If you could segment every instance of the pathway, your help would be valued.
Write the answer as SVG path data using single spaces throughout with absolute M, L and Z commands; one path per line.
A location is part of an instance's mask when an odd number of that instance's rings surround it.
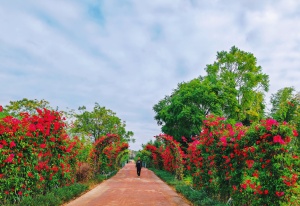
M 66 205 L 69 206 L 128 206 L 142 205 L 157 206 L 186 206 L 191 205 L 179 196 L 175 191 L 162 181 L 151 171 L 142 167 L 141 176 L 137 177 L 135 165 L 133 162 L 130 162 L 118 172 L 115 176 L 104 182 L 100 184 L 92 190 L 71 202 Z

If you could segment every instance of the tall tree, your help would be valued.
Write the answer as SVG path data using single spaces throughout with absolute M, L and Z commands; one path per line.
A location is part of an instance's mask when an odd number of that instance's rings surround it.
M 197 78 L 185 83 L 180 83 L 170 96 L 166 96 L 156 104 L 153 108 L 156 114 L 155 119 L 158 124 L 162 126 L 161 131 L 172 136 L 178 141 L 181 141 L 181 137 L 185 136 L 189 141 L 189 137 L 200 134 L 202 122 L 207 114 L 223 115 L 233 122 L 242 122 L 248 124 L 252 121 L 259 121 L 264 115 L 264 92 L 268 91 L 269 83 L 268 75 L 262 73 L 261 67 L 257 65 L 256 59 L 253 54 L 242 51 L 235 47 L 232 47 L 229 52 L 223 51 L 217 53 L 217 59 L 213 64 L 207 65 L 205 69 L 207 73 L 206 76 Z
M 177 141 L 182 142 L 182 136 L 186 137 L 189 142 L 191 137 L 200 134 L 202 122 L 208 114 L 213 113 L 218 114 L 222 114 L 221 107 L 222 101 L 218 96 L 218 92 L 221 88 L 220 87 L 221 85 L 217 82 L 213 83 L 206 77 L 200 77 L 187 82 L 180 83 L 170 96 L 166 96 L 163 100 L 159 101 L 158 104 L 154 105 L 153 109 L 156 113 L 155 118 L 158 124 L 162 126 L 162 132 L 170 135 L 174 137 Z
M 257 65 L 257 61 L 252 53 L 244 52 L 234 46 L 228 51 L 222 51 L 217 53 L 217 59 L 213 64 L 207 65 L 206 69 L 207 75 L 216 81 L 222 84 L 221 90 L 219 92 L 219 96 L 226 101 L 222 106 L 225 116 L 231 119 L 248 123 L 251 121 L 258 121 L 263 117 L 265 105 L 264 104 L 264 92 L 267 92 L 269 87 L 269 80 L 268 75 L 262 73 L 262 68 Z
M 92 112 L 87 111 L 85 106 L 79 107 L 80 114 L 75 114 L 74 117 L 76 118 L 73 124 L 73 128 L 72 128 L 71 132 L 78 133 L 89 134 L 94 141 L 100 137 L 109 133 L 113 134 L 117 134 L 124 140 L 129 141 L 133 135 L 133 131 L 126 131 L 126 126 L 125 121 L 122 121 L 118 116 L 117 118 L 116 113 L 111 110 L 101 106 L 96 102 Z

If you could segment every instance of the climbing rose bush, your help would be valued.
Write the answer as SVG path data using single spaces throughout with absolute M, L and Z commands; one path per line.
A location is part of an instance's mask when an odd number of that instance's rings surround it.
M 81 148 L 80 142 L 77 137 L 70 139 L 65 130 L 65 124 L 59 112 L 42 109 L 44 110 L 37 109 L 37 115 L 31 115 L 27 113 L 20 113 L 20 119 L 9 116 L 0 119 L 0 205 L 9 202 L 18 202 L 23 196 L 27 196 L 31 194 L 37 194 L 44 193 L 53 188 L 67 185 L 75 181 L 75 176 L 76 156 Z

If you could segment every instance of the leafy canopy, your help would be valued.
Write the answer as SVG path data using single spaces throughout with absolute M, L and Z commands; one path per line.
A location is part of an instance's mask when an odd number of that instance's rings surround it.
M 261 67 L 257 65 L 257 61 L 253 54 L 242 51 L 236 47 L 232 47 L 229 52 L 225 51 L 218 52 L 216 61 L 212 64 L 207 65 L 205 69 L 207 75 L 203 77 L 199 77 L 187 82 L 180 83 L 170 96 L 167 96 L 154 105 L 153 110 L 156 112 L 155 119 L 163 132 L 172 136 L 178 141 L 182 142 L 180 137 L 185 136 L 190 143 L 190 137 L 197 135 L 201 132 L 201 128 L 202 122 L 208 114 L 214 114 L 224 116 L 231 122 L 242 122 L 249 125 L 251 121 L 258 121 L 262 119 L 264 115 L 264 92 L 268 91 L 269 83 L 268 75 L 262 73 Z
M 109 134 L 118 134 L 123 140 L 129 141 L 133 135 L 133 131 L 126 131 L 125 127 L 126 127 L 125 121 L 122 121 L 118 116 L 117 118 L 116 113 L 111 110 L 101 106 L 96 102 L 93 111 L 87 111 L 85 106 L 79 107 L 80 114 L 74 114 L 75 120 L 71 132 L 77 133 L 86 134 L 90 135 L 93 140 L 96 140 L 102 136 Z

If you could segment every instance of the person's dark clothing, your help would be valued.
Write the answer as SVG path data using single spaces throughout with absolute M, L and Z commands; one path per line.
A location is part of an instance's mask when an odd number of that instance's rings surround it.
M 137 171 L 137 175 L 140 176 L 142 165 L 142 161 L 141 160 L 137 160 L 136 165 Z

